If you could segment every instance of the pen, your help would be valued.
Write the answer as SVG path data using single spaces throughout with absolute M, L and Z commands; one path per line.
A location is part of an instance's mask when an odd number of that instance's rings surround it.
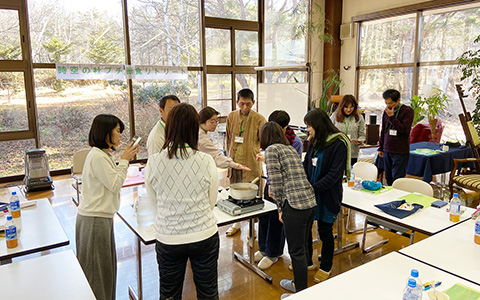
M 428 290 L 433 286 L 437 287 L 443 283 L 440 281 L 436 281 L 435 283 L 431 282 L 432 283 L 426 283 L 429 285 L 424 284 L 424 290 L 426 291 Z

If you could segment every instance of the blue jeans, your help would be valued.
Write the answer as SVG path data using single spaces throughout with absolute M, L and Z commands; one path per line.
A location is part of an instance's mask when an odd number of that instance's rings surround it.
M 409 158 L 409 154 L 393 154 L 384 152 L 384 158 L 385 176 L 387 183 L 390 187 L 397 178 L 402 178 L 406 177 Z
M 284 250 L 285 240 L 284 225 L 279 221 L 278 210 L 270 214 L 259 217 L 258 228 L 258 239 L 259 251 L 265 255 L 272 258 L 277 257 L 282 255 Z M 274 203 L 276 203 L 268 194 L 268 185 L 266 185 L 264 192 L 264 199 Z

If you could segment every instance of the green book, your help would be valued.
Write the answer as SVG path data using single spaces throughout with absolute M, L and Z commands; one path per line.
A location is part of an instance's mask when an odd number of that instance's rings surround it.
M 432 197 L 431 197 L 418 193 L 415 192 L 404 196 L 396 200 L 404 200 L 408 203 L 414 204 L 414 203 L 422 205 L 425 208 L 430 207 L 432 202 L 439 200 Z
M 468 300 L 480 300 L 480 291 L 471 288 L 458 283 L 456 284 L 445 291 L 443 292 L 450 296 L 450 299 L 455 300 L 455 299 Z

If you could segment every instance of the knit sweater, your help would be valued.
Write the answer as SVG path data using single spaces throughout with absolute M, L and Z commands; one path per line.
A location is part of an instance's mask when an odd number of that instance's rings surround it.
M 356 121 L 355 116 L 351 115 L 344 118 L 343 122 L 338 122 L 336 119 L 337 110 L 333 115 L 332 113 L 331 119 L 334 125 L 342 132 L 346 134 L 350 140 L 366 141 L 366 128 L 365 121 L 362 115 L 359 115 L 359 119 L 360 120 Z M 359 145 L 355 144 L 351 144 L 351 158 L 358 158 L 359 149 Z
M 149 158 L 152 155 L 161 151 L 163 147 L 164 141 L 165 143 L 165 123 L 161 120 L 159 120 L 149 134 L 146 145 L 147 147 L 148 154 Z
M 217 170 L 213 158 L 208 154 L 187 148 L 188 154 L 187 159 L 175 158 L 169 159 L 166 149 L 148 158 L 145 175 L 145 182 L 150 201 L 156 206 L 156 239 L 162 243 L 173 245 L 192 243 L 204 240 L 210 237 L 218 231 L 217 221 L 212 211 L 217 201 L 218 189 L 218 179 Z
M 226 169 L 234 167 L 235 163 L 232 159 L 224 155 L 214 144 L 212 140 L 204 129 L 200 128 L 199 127 L 198 149 L 202 152 L 206 153 L 212 156 L 214 160 L 217 167 Z
M 112 218 L 114 214 L 118 211 L 120 204 L 120 191 L 127 174 L 129 162 L 126 160 L 121 160 L 117 166 L 111 157 L 106 153 L 97 147 L 93 147 L 88 154 L 86 158 L 82 175 L 82 192 L 80 196 L 80 203 L 78 209 L 78 215 L 86 216 Z

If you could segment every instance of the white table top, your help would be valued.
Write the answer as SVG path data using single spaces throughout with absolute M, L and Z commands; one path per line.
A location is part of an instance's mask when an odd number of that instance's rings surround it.
M 76 258 L 71 250 L 69 250 L 4 265 L 0 266 L 0 281 L 2 285 L 1 295 L 3 299 L 20 299 L 25 300 L 32 299 L 47 299 L 51 300 L 76 299 L 81 300 L 96 299 Z
M 469 220 L 465 222 L 419 242 L 400 250 L 401 253 L 446 271 L 473 282 L 480 284 L 480 245 L 474 243 L 474 220 Z
M 449 214 L 446 210 L 448 205 L 441 208 L 428 207 L 420 210 L 410 216 L 401 219 L 385 213 L 374 205 L 390 202 L 398 199 L 410 193 L 402 190 L 395 189 L 376 195 L 355 190 L 344 185 L 343 194 L 343 200 L 342 205 L 369 215 L 383 219 L 401 226 L 403 226 L 427 235 L 432 235 L 459 224 L 449 221 Z M 460 223 L 469 219 L 474 211 L 474 209 L 466 207 L 464 212 L 460 217 Z
M 464 285 L 480 291 L 480 286 L 461 279 L 460 278 L 396 252 L 392 252 L 384 256 L 346 272 L 331 278 L 289 297 L 288 300 L 323 299 L 332 299 L 339 300 L 343 299 L 368 300 L 374 299 L 393 300 L 401 299 L 403 291 L 406 286 L 406 281 L 410 274 L 411 269 L 416 268 L 419 272 L 420 279 L 423 283 L 434 280 L 443 282 L 437 289 L 439 291 L 445 291 L 456 283 L 460 283 Z M 427 292 L 424 292 L 423 299 L 428 299 Z
M 155 232 L 154 225 L 146 227 L 138 226 L 137 219 L 136 215 L 133 208 L 130 204 L 131 204 L 131 200 L 129 201 L 130 197 L 127 197 L 126 201 L 122 201 L 122 206 L 119 210 L 117 214 L 126 224 L 140 239 L 144 244 L 151 244 L 155 242 Z M 253 217 L 257 217 L 262 215 L 267 214 L 277 209 L 276 205 L 268 201 L 264 201 L 264 209 L 236 216 L 232 216 L 222 211 L 217 207 L 214 208 L 213 213 L 217 220 L 217 225 L 222 226 L 249 219 Z
M 0 237 L 0 260 L 5 260 L 20 256 L 63 246 L 68 245 L 69 241 L 48 199 L 38 199 L 36 206 L 26 208 L 21 210 L 21 218 L 22 228 L 18 240 L 18 246 L 11 249 L 6 249 L 6 244 L 5 237 Z M 6 216 L 0 217 L 0 224 L 6 223 Z

